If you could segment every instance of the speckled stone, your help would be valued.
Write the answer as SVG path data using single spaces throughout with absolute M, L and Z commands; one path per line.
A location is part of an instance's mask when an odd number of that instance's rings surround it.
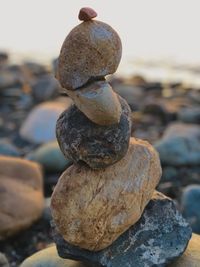
M 167 267 L 199 267 L 200 265 L 200 236 L 195 234 L 192 234 L 192 237 L 190 241 L 186 250 L 183 255 L 179 258 L 172 264 Z
M 89 20 L 91 21 L 84 22 L 75 27 L 69 34 L 66 38 L 62 46 L 58 61 L 58 71 L 56 76 L 60 83 L 63 88 L 70 89 L 75 89 L 80 87 L 87 83 L 89 80 L 93 80 L 99 77 L 103 77 L 107 75 L 115 72 L 119 64 L 121 58 L 122 48 L 121 42 L 120 38 L 115 30 L 107 24 L 99 21 L 93 20 Z
M 115 92 L 113 91 L 111 86 L 105 81 L 96 81 L 80 89 L 74 90 L 67 90 L 67 94 L 72 98 L 75 104 L 78 108 L 80 110 L 92 121 L 100 125 L 110 125 L 119 123 L 122 111 L 121 105 Z
M 121 159 L 126 153 L 128 148 L 131 132 L 131 112 L 129 107 L 126 101 L 119 97 L 120 103 L 122 107 L 122 113 L 119 124 L 112 125 L 108 126 L 104 126 L 98 125 L 89 120 L 76 106 L 72 106 L 68 111 L 64 111 L 59 118 L 57 122 L 56 129 L 56 133 L 57 137 L 61 150 L 67 159 L 73 160 L 74 162 L 83 161 L 88 164 L 92 168 L 97 169 L 106 167 L 113 164 Z
M 142 216 L 138 222 L 124 233 L 109 247 L 99 252 L 91 252 L 87 250 L 80 249 L 67 243 L 58 232 L 54 229 L 54 239 L 57 245 L 58 253 L 61 257 L 65 258 L 76 259 L 89 262 L 94 266 L 105 267 L 165 267 L 169 263 L 180 256 L 186 248 L 189 240 L 191 237 L 191 229 L 174 205 L 173 201 L 166 197 L 160 193 L 156 192 L 147 206 Z
M 63 173 L 58 182 L 53 193 L 51 203 L 52 215 L 59 230 L 65 239 L 72 244 L 92 251 L 97 251 L 107 247 L 132 225 L 138 221 L 141 216 L 144 209 L 150 200 L 161 175 L 161 169 L 158 155 L 154 148 L 147 142 L 137 139 L 131 138 L 128 151 L 123 159 L 111 166 L 101 170 L 93 170 L 85 165 L 76 164 L 70 167 Z

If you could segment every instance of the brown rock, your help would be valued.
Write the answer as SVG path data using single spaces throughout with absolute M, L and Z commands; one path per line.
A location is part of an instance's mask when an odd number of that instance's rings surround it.
M 193 234 L 191 239 L 186 250 L 182 256 L 172 264 L 168 266 L 171 267 L 200 267 L 200 236 L 196 234 Z
M 54 220 L 63 238 L 71 244 L 88 250 L 97 251 L 105 248 L 111 244 L 124 232 L 132 225 L 138 221 L 142 214 L 145 207 L 150 200 L 154 190 L 160 178 L 161 172 L 160 162 L 157 153 L 151 145 L 147 142 L 131 138 L 129 149 L 125 157 L 117 163 L 112 166 L 102 170 L 93 170 L 84 165 L 74 165 L 67 169 L 61 176 L 52 196 L 51 207 Z
M 58 61 L 58 68 L 57 77 L 61 84 L 61 86 L 67 89 L 75 89 L 80 87 L 87 83 L 88 81 L 111 74 L 115 72 L 119 64 L 121 57 L 122 50 L 121 41 L 116 31 L 108 25 L 102 22 L 93 20 L 91 21 L 83 22 L 73 29 L 66 38 L 62 46 L 60 54 Z
M 43 201 L 44 201 L 42 189 L 42 177 L 41 170 L 38 164 L 25 160 L 16 158 L 0 156 L 0 222 L 0 240 L 12 235 L 28 227 L 35 221 L 39 218 L 43 210 Z
M 75 104 L 78 108 L 80 110 L 92 121 L 97 124 L 102 125 L 110 125 L 119 123 L 122 111 L 121 105 L 115 92 L 113 91 L 111 86 L 105 81 L 97 81 L 89 85 L 76 90 L 67 90 L 67 94 L 72 98 Z
M 83 9 L 82 7 L 79 13 L 79 17 L 78 15 L 79 20 L 84 21 L 88 21 L 92 19 L 93 18 L 97 17 L 97 15 L 96 11 L 91 8 L 87 7 L 84 7 Z

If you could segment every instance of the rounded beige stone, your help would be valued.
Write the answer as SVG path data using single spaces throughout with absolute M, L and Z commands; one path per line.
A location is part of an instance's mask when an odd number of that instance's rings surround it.
M 73 165 L 66 170 L 62 175 L 59 180 L 52 195 L 51 206 L 53 218 L 59 231 L 65 240 L 71 244 L 79 247 L 93 251 L 97 251 L 106 248 L 111 244 L 124 232 L 132 225 L 138 221 L 151 198 L 155 188 L 159 181 L 161 174 L 161 169 L 158 154 L 148 142 L 131 138 L 129 148 L 125 157 L 115 164 L 104 169 L 98 170 L 93 170 L 84 165 Z
M 44 206 L 43 185 L 43 181 L 41 169 L 39 165 L 30 161 L 22 159 L 10 157 L 0 156 L 0 223 L 0 240 L 12 235 L 28 227 L 40 217 L 42 213 Z
M 100 125 L 110 125 L 119 123 L 122 111 L 121 105 L 115 92 L 113 91 L 111 86 L 105 81 L 98 81 L 91 84 L 80 89 L 74 90 L 67 90 L 67 93 L 73 100 L 78 109 L 80 110 L 93 122 Z
M 168 266 L 170 267 L 200 267 L 200 235 L 194 234 L 193 233 L 191 240 L 190 240 L 187 248 L 183 255 L 172 264 Z
M 90 80 L 96 79 L 111 74 L 115 72 L 119 64 L 121 57 L 122 52 L 122 48 L 121 41 L 116 31 L 111 27 L 107 24 L 96 20 L 91 20 L 80 24 L 73 29 L 66 38 L 62 46 L 58 61 L 58 68 L 56 77 L 60 82 L 61 86 L 67 89 L 75 89 L 80 87 L 87 83 Z
M 59 256 L 55 245 L 53 245 L 38 252 L 37 252 L 26 259 L 23 262 L 20 266 L 21 267 L 87 267 L 86 265 L 80 262 L 75 261 L 71 260 L 64 259 Z

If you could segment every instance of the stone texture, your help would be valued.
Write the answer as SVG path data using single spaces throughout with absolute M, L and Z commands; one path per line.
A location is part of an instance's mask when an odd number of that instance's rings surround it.
M 191 229 L 176 208 L 172 200 L 166 197 L 162 193 L 155 192 L 151 200 L 145 209 L 143 214 L 139 221 L 124 233 L 109 247 L 99 252 L 92 252 L 80 249 L 67 243 L 58 232 L 54 231 L 54 239 L 57 245 L 58 253 L 63 258 L 77 259 L 91 263 L 93 263 L 93 266 L 110 267 L 165 267 L 169 263 L 180 256 L 186 248 L 191 235 Z
M 98 125 L 89 120 L 80 110 L 73 106 L 67 112 L 65 111 L 62 113 L 57 122 L 56 131 L 58 142 L 63 153 L 67 158 L 73 160 L 74 162 L 83 161 L 88 164 L 92 168 L 96 169 L 100 168 L 104 168 L 118 161 L 125 155 L 127 151 L 131 133 L 131 114 L 130 109 L 126 101 L 121 98 L 119 98 L 122 109 L 122 113 L 121 118 L 119 124 L 108 126 L 104 126 Z
M 172 264 L 167 267 L 199 267 L 200 265 L 200 236 L 195 234 L 193 234 L 191 239 L 186 250 L 183 255 Z
M 0 240 L 12 235 L 28 227 L 40 217 L 43 211 L 44 201 L 42 189 L 42 177 L 41 170 L 38 164 L 25 160 L 17 158 L 8 157 L 0 156 L 0 222 Z
M 97 15 L 96 11 L 91 8 L 88 7 L 84 7 L 83 9 L 82 7 L 79 13 L 79 17 L 78 15 L 79 20 L 84 21 L 88 21 L 96 17 L 97 17 Z
M 58 144 L 57 141 L 53 141 L 48 143 L 47 143 L 40 146 L 39 148 L 32 152 L 27 155 L 27 158 L 30 160 L 35 161 L 39 163 L 43 166 L 44 170 L 48 172 L 55 172 L 64 171 L 66 168 L 70 163 L 70 161 L 65 158 L 62 152 L 61 152 Z
M 40 251 L 34 254 L 25 260 L 20 266 L 21 267 L 86 267 L 86 265 L 85 265 L 80 262 L 69 260 L 63 259 L 58 256 L 57 251 L 55 245 Z
M 33 143 L 39 144 L 42 143 L 51 141 L 56 139 L 55 132 L 55 130 L 56 122 L 59 116 L 67 107 L 64 103 L 58 102 L 52 102 L 48 101 L 36 106 L 29 114 L 28 116 L 22 125 L 20 129 L 20 135 L 25 139 Z M 69 106 L 71 103 L 70 101 Z
M 85 165 L 74 165 L 68 168 L 59 179 L 52 196 L 51 209 L 52 207 L 52 215 L 59 230 L 65 239 L 72 244 L 89 250 L 98 251 L 108 246 L 132 225 L 138 221 L 145 207 L 151 198 L 155 188 L 159 181 L 161 174 L 160 162 L 157 153 L 149 143 L 144 141 L 131 138 L 128 152 L 122 160 L 112 166 L 102 170 L 93 170 Z
M 82 86 L 91 80 L 103 77 L 107 75 L 115 72 L 119 64 L 121 58 L 121 54 L 122 50 L 121 41 L 116 31 L 111 27 L 103 22 L 91 20 L 80 24 L 73 29 L 66 38 L 62 46 L 58 62 L 58 70 L 57 77 L 61 84 L 61 86 L 67 89 L 74 89 Z
M 119 123 L 122 111 L 122 109 L 117 96 L 115 92 L 113 91 L 111 86 L 105 81 L 97 81 L 90 84 L 80 89 L 74 90 L 67 90 L 67 94 L 72 98 L 75 104 L 78 108 L 80 110 L 92 121 L 100 125 L 110 125 Z
M 187 220 L 190 224 L 192 228 L 193 232 L 198 233 L 200 234 L 200 185 L 188 185 L 183 191 L 182 197 L 181 200 L 181 206 L 183 214 L 183 215 Z
M 192 165 L 200 165 L 200 126 L 198 125 L 190 124 L 190 125 L 182 123 L 174 123 L 169 125 L 166 130 L 163 137 L 160 141 L 156 142 L 155 147 L 159 151 L 161 161 L 163 164 L 175 166 Z

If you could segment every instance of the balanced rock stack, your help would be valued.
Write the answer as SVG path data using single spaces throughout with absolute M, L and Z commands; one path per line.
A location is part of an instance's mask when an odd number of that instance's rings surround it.
M 79 19 L 84 21 L 72 30 L 63 43 L 58 62 L 57 78 L 62 86 L 73 100 L 75 105 L 62 113 L 57 122 L 56 132 L 58 141 L 63 154 L 74 162 L 61 176 L 52 195 L 51 208 L 54 221 L 54 236 L 59 255 L 64 258 L 80 260 L 92 266 L 120 267 L 137 266 L 163 266 L 183 253 L 191 236 L 191 230 L 175 207 L 172 201 L 163 195 L 154 191 L 162 174 L 158 154 L 149 143 L 131 137 L 131 111 L 126 101 L 114 92 L 104 76 L 115 72 L 121 59 L 122 48 L 120 38 L 114 29 L 102 22 L 93 20 L 97 13 L 89 8 L 82 8 L 79 14 Z

